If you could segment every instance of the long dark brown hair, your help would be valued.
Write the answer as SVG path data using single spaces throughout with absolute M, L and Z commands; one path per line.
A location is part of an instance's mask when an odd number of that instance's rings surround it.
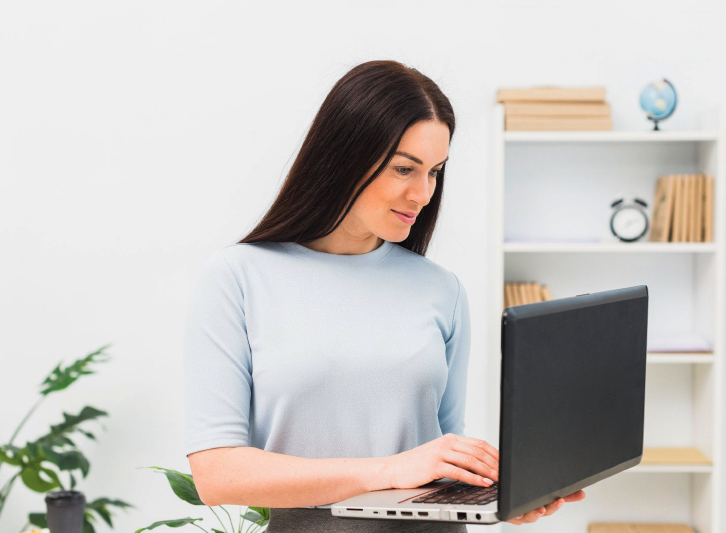
M 436 120 L 448 125 L 451 143 L 455 127 L 455 118 L 452 106 L 437 84 L 414 68 L 392 60 L 374 60 L 355 66 L 338 81 L 327 96 L 313 121 L 300 150 L 272 206 L 253 230 L 237 243 L 270 242 L 307 242 L 329 235 L 345 217 L 358 197 L 389 163 L 407 129 L 419 121 Z M 444 187 L 446 163 L 437 175 L 437 184 L 430 201 L 419 214 L 406 239 L 397 244 L 424 256 L 435 228 Z M 356 191 L 358 184 L 385 154 L 385 160 Z

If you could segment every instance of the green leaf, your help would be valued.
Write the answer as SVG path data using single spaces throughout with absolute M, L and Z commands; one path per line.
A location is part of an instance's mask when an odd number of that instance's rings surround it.
M 258 512 L 254 510 L 252 510 L 248 508 L 246 512 L 244 513 L 243 518 L 246 521 L 253 522 L 257 522 L 263 520 L 264 520 L 264 516 L 262 515 Z
M 78 415 L 70 415 L 64 412 L 63 411 L 64 421 L 59 424 L 51 426 L 51 431 L 47 436 L 57 436 L 66 434 L 76 430 L 78 425 L 84 422 L 104 416 L 108 416 L 108 412 L 89 406 L 85 406 Z M 44 440 L 42 438 L 37 440 Z
M 107 344 L 84 357 L 77 360 L 66 368 L 62 368 L 61 363 L 56 366 L 41 384 L 41 394 L 46 395 L 66 388 L 76 381 L 82 375 L 92 374 L 93 372 L 86 367 L 92 363 L 98 363 L 108 361 L 110 357 L 105 351 L 112 344 Z
M 193 505 L 206 505 L 201 500 L 197 491 L 191 474 L 184 474 L 174 470 L 153 466 L 151 467 L 146 467 L 160 470 L 164 472 L 174 493 L 182 500 Z
M 80 469 L 84 478 L 86 477 L 90 468 L 89 462 L 82 452 L 76 450 L 72 450 L 64 452 L 57 452 L 47 445 L 41 445 L 42 450 L 48 460 L 57 466 L 62 471 L 68 471 Z
M 24 453 L 24 450 L 15 446 L 11 445 L 4 445 L 0 447 L 0 462 L 4 462 L 16 466 L 22 466 L 22 457 Z
M 212 528 L 212 531 L 215 533 L 227 533 L 226 531 L 222 531 L 214 528 Z
M 46 516 L 46 513 L 30 513 L 28 516 L 28 522 L 43 529 L 49 528 L 48 527 Z
M 61 447 L 65 445 L 76 446 L 71 439 L 67 435 L 78 429 L 78 425 L 84 422 L 96 419 L 103 416 L 107 416 L 108 413 L 90 406 L 85 406 L 78 415 L 73 415 L 63 412 L 64 421 L 55 425 L 51 425 L 50 432 L 29 443 L 26 447 L 33 456 L 44 453 L 36 448 L 42 446 L 48 448 Z M 45 452 L 43 455 L 48 456 Z
M 107 498 L 99 498 L 91 502 L 87 502 L 85 506 L 85 510 L 93 510 L 111 527 L 113 527 L 111 518 L 112 514 L 108 508 L 108 506 L 115 506 L 121 508 L 128 508 L 133 507 L 132 505 L 120 500 L 111 500 Z
M 55 437 L 55 440 L 59 446 L 62 445 L 67 445 L 75 447 L 75 443 L 69 438 L 63 435 L 59 435 Z M 78 431 L 82 431 L 79 428 Z
M 69 474 L 70 478 L 70 490 L 72 490 L 74 489 L 76 485 L 76 481 L 75 478 L 72 473 Z
M 55 471 L 44 467 L 36 463 L 24 465 L 20 475 L 21 479 L 27 487 L 36 492 L 43 493 L 47 492 L 57 487 L 61 486 L 60 481 Z M 40 474 L 45 474 L 50 480 L 43 479 Z
M 91 440 L 95 440 L 95 436 L 91 433 L 82 429 L 78 428 L 77 431 L 81 433 Z
M 248 507 L 248 509 L 252 509 L 252 510 L 257 512 L 263 516 L 265 520 L 269 520 L 270 518 L 270 511 L 268 507 Z
M 84 519 L 81 533 L 95 533 L 95 529 L 91 521 L 96 519 L 86 511 L 84 511 Z
M 79 424 L 107 415 L 106 412 L 90 406 L 85 406 L 78 415 L 74 415 L 63 412 L 64 421 L 51 427 L 50 432 L 32 442 L 28 442 L 26 446 L 22 451 L 28 457 L 26 462 L 37 463 L 46 460 L 56 465 L 61 471 L 80 470 L 85 479 L 90 469 L 90 463 L 79 450 L 55 450 L 68 445 L 75 447 L 73 441 L 68 438 L 67 434 L 77 430 Z
M 173 528 L 181 527 L 194 522 L 204 520 L 200 518 L 195 519 L 189 518 L 185 518 L 183 519 L 168 520 L 160 521 L 156 522 L 149 526 L 136 530 L 135 533 L 139 533 L 146 530 L 150 530 L 160 526 L 165 526 Z
M 86 508 L 92 508 L 94 509 L 99 506 L 106 506 L 110 505 L 115 506 L 121 508 L 133 508 L 134 506 L 128 503 L 121 500 L 112 500 L 106 497 L 102 497 L 95 500 L 91 502 L 86 504 Z

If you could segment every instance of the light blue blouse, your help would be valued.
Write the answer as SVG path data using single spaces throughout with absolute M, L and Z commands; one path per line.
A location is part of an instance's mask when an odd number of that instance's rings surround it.
M 362 255 L 344 255 L 319 252 L 293 242 L 233 244 L 214 252 L 203 265 L 191 295 L 184 335 L 186 454 L 217 447 L 250 446 L 273 452 L 309 458 L 342 458 L 383 457 L 406 451 L 449 432 L 464 436 L 466 383 L 470 344 L 470 315 L 466 291 L 457 276 L 430 260 L 387 240 L 378 248 Z

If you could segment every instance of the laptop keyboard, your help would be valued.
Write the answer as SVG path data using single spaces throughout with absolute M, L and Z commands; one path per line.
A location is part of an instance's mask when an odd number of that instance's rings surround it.
M 412 500 L 413 503 L 465 504 L 470 505 L 484 505 L 497 500 L 498 494 L 498 485 L 496 482 L 488 487 L 470 485 L 460 481 L 456 483 L 426 494 Z

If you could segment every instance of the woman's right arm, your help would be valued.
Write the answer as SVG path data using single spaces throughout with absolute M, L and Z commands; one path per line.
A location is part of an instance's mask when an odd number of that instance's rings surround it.
M 190 454 L 189 459 L 193 477 L 200 497 L 205 504 L 212 506 L 227 504 L 246 506 L 284 508 L 324 505 L 346 499 L 365 492 L 387 488 L 386 458 L 349 458 L 317 459 L 305 458 L 265 451 L 252 447 L 235 447 L 210 449 Z
M 251 447 L 231 447 L 210 449 L 190 454 L 189 459 L 193 477 L 200 497 L 205 504 L 212 506 L 225 504 L 247 506 L 281 508 L 318 506 L 340 501 L 366 492 L 391 488 L 414 488 L 444 477 L 463 481 L 474 485 L 487 486 L 498 479 L 498 451 L 483 440 L 447 434 L 415 448 L 392 456 L 376 458 L 353 458 L 311 459 L 269 452 Z

